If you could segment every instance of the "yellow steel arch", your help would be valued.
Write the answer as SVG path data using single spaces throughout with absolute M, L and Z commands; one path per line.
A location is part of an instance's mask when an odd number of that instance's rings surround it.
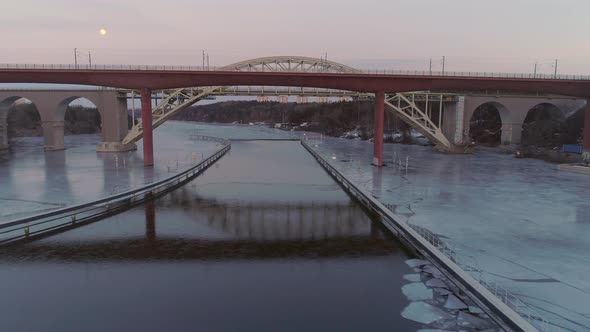
M 220 68 L 220 70 L 237 71 L 259 71 L 282 72 L 322 72 L 345 73 L 359 73 L 360 71 L 349 66 L 325 59 L 319 59 L 310 57 L 292 56 L 275 56 L 271 57 L 264 57 L 252 59 L 236 63 Z

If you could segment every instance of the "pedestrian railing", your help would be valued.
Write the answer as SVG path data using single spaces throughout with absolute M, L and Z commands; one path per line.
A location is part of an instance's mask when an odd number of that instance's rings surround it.
M 205 136 L 200 136 L 201 138 L 222 143 L 221 148 L 211 155 L 194 166 L 160 181 L 154 182 L 141 187 L 93 201 L 55 210 L 16 220 L 0 223 L 0 245 L 19 240 L 25 240 L 39 234 L 75 226 L 111 215 L 148 200 L 162 195 L 188 182 L 201 173 L 227 153 L 232 147 L 228 140 Z
M 486 287 L 475 279 L 471 274 L 461 268 L 459 264 L 455 262 L 413 228 L 406 224 L 398 222 L 392 212 L 370 194 L 349 180 L 339 171 L 303 140 L 301 143 L 339 184 L 358 201 L 377 215 L 380 221 L 395 235 L 427 259 L 442 272 L 462 291 L 467 294 L 499 324 L 505 329 L 517 331 L 533 331 L 537 330 L 533 325 Z M 441 245 L 440 240 L 432 240 L 435 244 Z
M 342 73 L 348 75 L 383 75 L 406 76 L 433 76 L 456 77 L 493 78 L 529 79 L 550 80 L 590 80 L 590 75 L 554 74 L 526 73 L 479 72 L 445 71 L 415 70 L 368 69 Z M 188 71 L 196 72 L 211 71 L 231 71 L 225 67 L 204 66 L 154 65 L 132 65 L 96 64 L 90 65 L 76 64 L 0 64 L 0 70 L 79 70 L 102 71 Z M 326 68 L 320 67 L 302 70 L 294 70 L 291 72 L 312 73 L 322 73 L 339 74 L 332 72 L 326 72 Z
M 477 281 L 488 289 L 494 295 L 533 325 L 543 332 L 560 331 L 562 330 L 552 324 L 547 320 L 537 311 L 506 288 L 491 280 L 489 273 L 480 267 L 477 261 L 474 257 L 460 254 L 456 247 L 452 245 L 451 241 L 445 240 L 441 240 L 439 236 L 426 228 L 406 222 L 406 224 L 412 228 L 437 249 L 448 257 L 465 271 L 469 272 Z M 387 208 L 391 210 L 386 204 Z

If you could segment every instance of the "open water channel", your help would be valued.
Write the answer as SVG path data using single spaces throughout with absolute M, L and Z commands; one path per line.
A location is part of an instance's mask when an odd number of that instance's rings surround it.
M 423 325 L 404 318 L 400 314 L 409 303 L 401 288 L 408 283 L 403 276 L 414 271 L 405 262 L 411 257 L 402 245 L 375 222 L 328 176 L 299 142 L 246 141 L 233 143 L 230 153 L 192 182 L 162 198 L 101 221 L 23 244 L 0 249 L 0 331 L 219 331 L 416 331 Z

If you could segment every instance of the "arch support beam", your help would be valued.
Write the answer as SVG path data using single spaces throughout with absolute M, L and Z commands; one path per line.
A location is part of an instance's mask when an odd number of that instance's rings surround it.
M 374 151 L 373 160 L 372 164 L 378 167 L 383 166 L 383 155 L 384 133 L 384 120 L 385 98 L 385 92 L 377 92 L 375 95 L 375 102 L 374 125 L 374 136 L 373 140 L 374 146 Z
M 154 166 L 153 147 L 153 138 L 152 115 L 152 102 L 151 97 L 152 93 L 151 89 L 147 88 L 141 88 L 142 121 L 141 121 L 143 136 L 143 144 L 144 166 L 149 167 Z

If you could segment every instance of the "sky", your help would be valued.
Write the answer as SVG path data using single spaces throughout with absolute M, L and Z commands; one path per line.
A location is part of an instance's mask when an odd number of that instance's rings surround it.
M 178 1 L 130 0 L 3 0 L 0 7 L 4 14 L 0 22 L 0 63 L 74 63 L 74 48 L 78 48 L 78 61 L 87 64 L 90 51 L 93 64 L 112 64 L 201 65 L 203 49 L 207 51 L 212 66 L 221 66 L 256 57 L 276 55 L 297 55 L 320 57 L 327 53 L 329 59 L 361 69 L 379 69 L 427 70 L 431 59 L 435 70 L 440 69 L 442 56 L 446 59 L 445 68 L 449 71 L 473 71 L 532 72 L 536 63 L 540 73 L 554 73 L 554 60 L 558 58 L 558 72 L 565 74 L 590 74 L 590 1 L 580 0 L 301 0 L 294 1 L 272 0 L 182 0 Z M 101 28 L 108 30 L 104 37 L 99 34 Z

